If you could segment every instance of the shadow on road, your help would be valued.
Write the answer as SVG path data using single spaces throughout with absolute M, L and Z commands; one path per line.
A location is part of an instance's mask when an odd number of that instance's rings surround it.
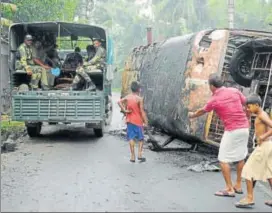
M 87 129 L 83 127 L 78 127 L 68 128 L 66 127 L 65 129 L 53 128 L 49 130 L 43 131 L 42 132 L 40 136 L 36 138 L 30 138 L 29 141 L 37 143 L 44 143 L 42 142 L 51 143 L 62 143 L 60 142 L 68 143 L 72 143 L 76 142 L 83 143 L 94 143 L 100 140 L 102 138 L 97 138 L 94 134 L 93 130 L 91 129 Z

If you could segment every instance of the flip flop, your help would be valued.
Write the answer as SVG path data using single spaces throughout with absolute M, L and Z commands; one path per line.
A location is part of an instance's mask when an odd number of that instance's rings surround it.
M 272 207 L 272 201 L 267 201 L 266 200 L 265 205 Z
M 238 194 L 243 194 L 243 190 L 242 189 L 238 190 L 235 188 L 234 189 L 235 193 Z
M 235 197 L 235 193 L 231 193 L 225 190 L 221 190 L 219 191 L 214 194 L 215 196 L 226 197 Z
M 250 203 L 243 199 L 244 200 L 241 200 L 234 205 L 238 208 L 251 208 L 256 204 L 254 202 Z
M 141 162 L 146 162 L 146 158 L 142 157 L 143 158 L 139 158 L 137 159 Z

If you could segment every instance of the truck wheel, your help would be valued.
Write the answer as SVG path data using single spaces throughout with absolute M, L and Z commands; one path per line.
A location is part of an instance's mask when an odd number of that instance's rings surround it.
M 28 137 L 38 137 L 40 135 L 41 129 L 41 125 L 39 122 L 39 124 L 28 126 L 26 126 L 28 135 L 30 136 Z
M 254 55 L 252 50 L 248 49 L 247 51 L 242 50 L 238 50 L 232 57 L 229 68 L 230 72 L 231 75 L 234 80 L 237 83 L 243 86 L 248 87 L 250 86 L 254 76 L 254 72 L 251 71 L 251 66 L 253 59 L 253 57 Z
M 103 137 L 104 133 L 104 132 L 103 128 L 96 129 L 95 127 L 94 132 L 95 136 L 98 137 Z

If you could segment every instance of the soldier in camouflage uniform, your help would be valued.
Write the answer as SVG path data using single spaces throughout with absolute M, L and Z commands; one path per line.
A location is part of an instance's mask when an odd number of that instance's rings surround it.
M 77 68 L 76 72 L 77 74 L 74 79 L 73 82 L 73 89 L 75 89 L 82 78 L 85 80 L 86 84 L 86 90 L 95 90 L 96 88 L 95 84 L 92 81 L 88 74 L 94 70 L 98 69 L 102 70 L 105 64 L 106 53 L 105 49 L 101 46 L 101 40 L 96 38 L 96 39 L 92 40 L 94 41 L 94 46 L 96 50 L 94 57 L 89 60 L 84 62 L 83 65 L 78 68 Z
M 18 51 L 20 55 L 20 59 L 19 63 L 17 63 L 16 69 L 20 69 L 18 67 L 25 69 L 28 75 L 31 75 L 31 80 L 30 85 L 34 90 L 38 89 L 38 85 L 41 80 L 41 83 L 42 89 L 46 90 L 48 89 L 47 72 L 43 67 L 35 65 L 33 58 L 32 40 L 32 36 L 30 35 L 26 35 L 25 38 L 24 43 L 19 46 Z
M 40 41 L 36 41 L 33 46 L 33 55 L 32 55 L 34 63 L 39 66 L 40 66 L 46 70 L 47 70 L 46 75 L 47 73 L 47 79 L 48 87 L 52 88 L 54 86 L 55 78 L 55 77 L 50 71 L 52 67 L 48 64 L 46 63 L 47 57 L 48 59 L 46 52 L 47 52 L 53 48 L 53 45 L 50 46 L 46 48 L 45 49 Z

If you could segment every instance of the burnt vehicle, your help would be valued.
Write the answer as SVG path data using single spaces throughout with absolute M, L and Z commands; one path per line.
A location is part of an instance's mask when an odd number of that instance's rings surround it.
M 170 38 L 164 41 L 134 48 L 125 64 L 125 69 L 122 75 L 122 88 L 121 97 L 125 96 L 129 91 L 130 83 L 134 80 L 139 80 L 143 87 L 142 95 L 145 101 L 145 107 L 151 126 L 160 129 L 172 136 L 192 144 L 203 143 L 209 144 L 218 147 L 224 131 L 222 123 L 214 112 L 208 114 L 197 119 L 191 120 L 188 117 L 188 112 L 193 111 L 205 105 L 211 94 L 208 84 L 208 76 L 212 73 L 217 73 L 222 76 L 225 86 L 235 87 L 239 89 L 246 95 L 255 92 L 261 96 L 263 103 L 263 107 L 271 116 L 272 114 L 272 33 L 268 32 L 250 30 L 228 29 L 213 29 L 182 36 Z M 249 147 L 254 148 L 255 144 L 254 127 L 253 122 L 255 117 L 252 117 L 252 121 L 251 132 L 249 140 Z

